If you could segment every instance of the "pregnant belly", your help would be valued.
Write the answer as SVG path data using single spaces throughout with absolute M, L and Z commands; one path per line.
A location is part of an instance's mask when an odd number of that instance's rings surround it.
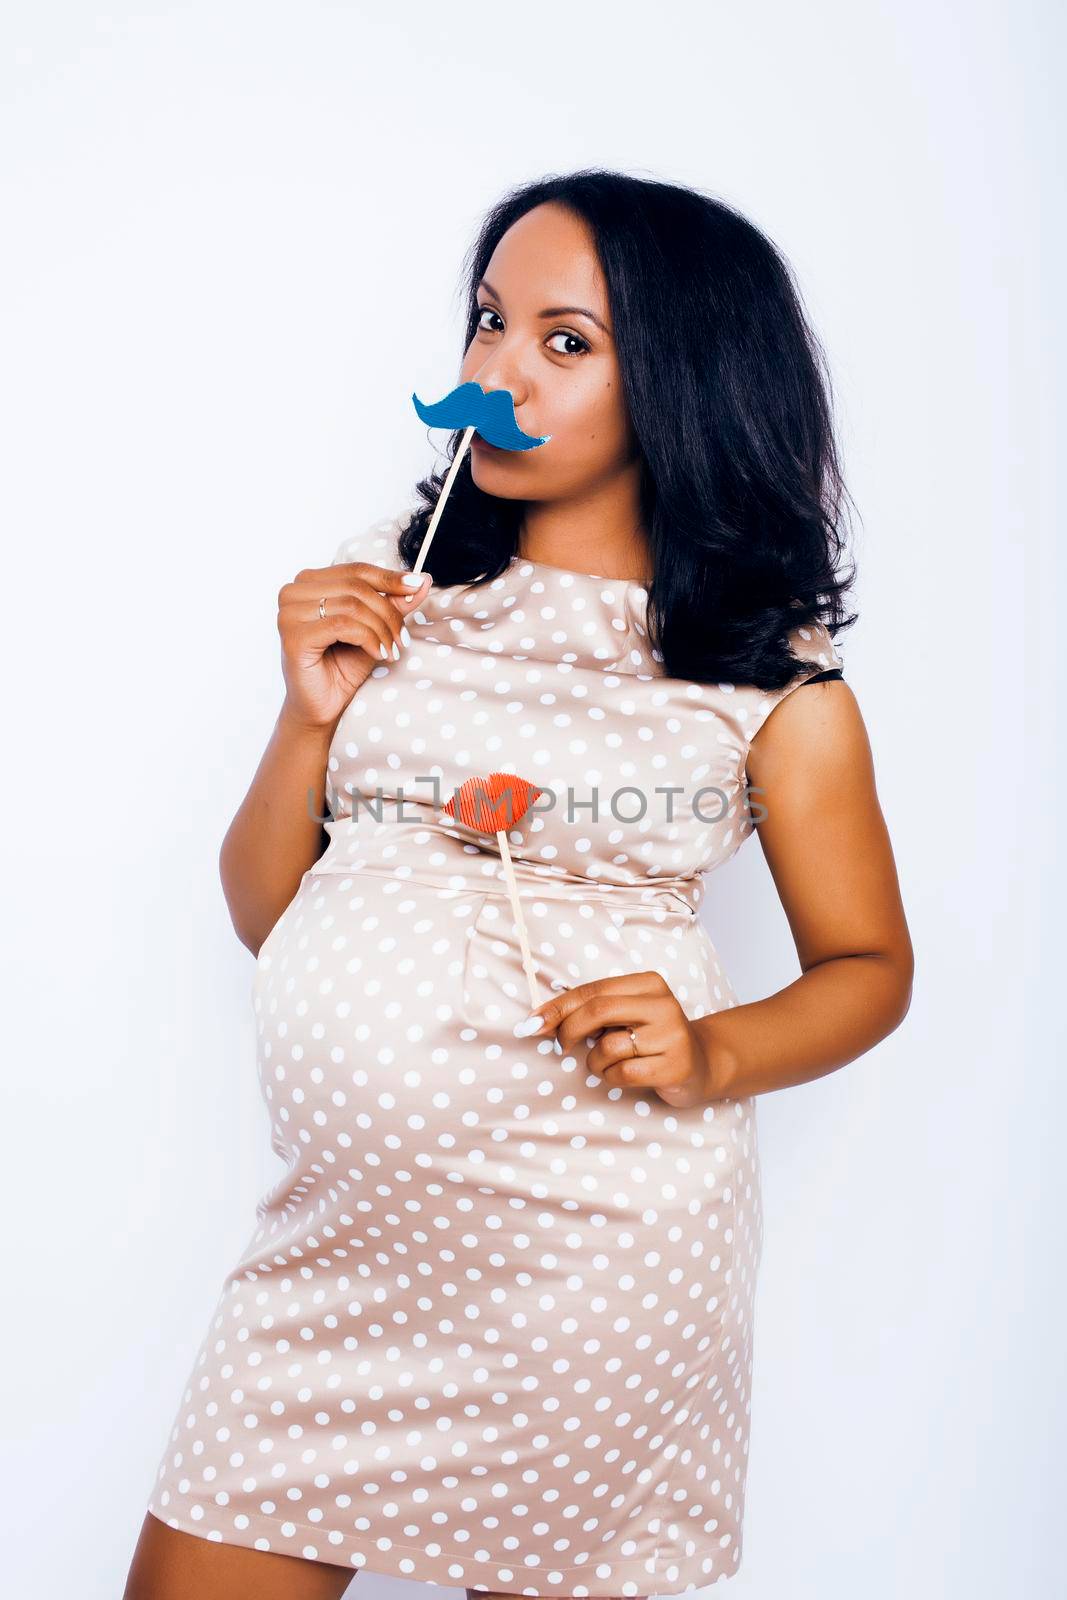
M 323 1285 L 337 1268 L 373 1279 L 384 1262 L 416 1264 L 428 1250 L 466 1251 L 475 1235 L 510 1258 L 531 1248 L 531 1227 L 551 1232 L 559 1272 L 579 1270 L 590 1239 L 573 1228 L 591 1226 L 607 1258 L 620 1259 L 641 1241 L 656 1252 L 666 1228 L 709 1247 L 718 1271 L 717 1243 L 731 1243 L 736 1198 L 755 1187 L 755 1133 L 750 1102 L 722 1101 L 677 1110 L 650 1090 L 608 1086 L 585 1066 L 586 1045 L 565 1052 L 554 1038 L 515 1038 L 514 1025 L 531 1008 L 508 900 L 494 891 L 442 890 L 380 874 L 309 874 L 259 951 L 253 988 L 261 1088 L 269 1113 L 273 1147 L 286 1169 L 256 1207 L 256 1225 L 233 1271 L 250 1282 L 283 1269 Z M 569 984 L 662 963 L 691 1015 L 716 1008 L 709 982 L 707 933 L 691 918 L 682 927 L 656 907 L 587 907 L 553 901 L 538 912 L 523 899 L 544 997 L 556 975 Z
M 418 1230 L 441 1194 L 493 1197 L 502 1214 L 599 1212 L 610 1194 L 630 1213 L 646 1181 L 658 1183 L 681 1211 L 694 1203 L 730 1209 L 738 1150 L 734 1101 L 676 1110 L 649 1090 L 606 1086 L 585 1064 L 587 1045 L 566 1054 L 555 1038 L 515 1038 L 513 1027 L 529 1011 L 529 995 L 507 895 L 492 891 L 451 890 L 364 871 L 357 874 L 308 873 L 259 952 L 253 986 L 259 1080 L 271 1121 L 272 1146 L 287 1168 L 257 1206 L 257 1226 L 236 1270 L 251 1275 L 299 1255 L 326 1266 L 333 1254 Z M 659 960 L 691 1016 L 714 1008 L 704 931 L 686 913 L 671 918 L 659 906 L 618 907 L 523 898 L 544 998 L 554 977 L 570 986 L 616 971 L 643 970 Z M 626 1191 L 614 1188 L 622 1171 L 628 1175 Z
M 260 1083 L 278 1135 L 285 1146 L 329 1125 L 356 1125 L 369 1091 L 394 1097 L 406 1116 L 436 1080 L 446 1081 L 454 1053 L 469 1033 L 466 969 L 472 947 L 468 936 L 486 896 L 472 893 L 442 899 L 437 891 L 369 873 L 339 875 L 309 873 L 259 951 L 252 989 Z M 517 1018 L 526 1008 L 514 1001 L 509 1009 Z
M 514 1038 L 514 1027 L 531 1009 L 530 990 L 510 899 L 497 885 L 487 888 L 473 880 L 453 888 L 367 869 L 357 873 L 309 872 L 259 951 L 253 988 L 261 1068 L 281 1082 L 288 1064 L 311 1076 L 304 1092 L 337 1076 L 331 1068 L 347 1069 L 349 1082 L 366 1087 L 369 1077 L 433 1063 L 432 1051 L 462 1048 L 466 1063 L 479 1057 L 478 1041 L 522 1055 L 538 1044 Z M 667 898 L 622 904 L 596 892 L 541 893 L 527 886 L 521 891 L 524 921 L 535 964 L 537 1005 L 563 989 L 619 974 L 656 969 L 667 980 L 687 1016 L 693 1018 L 736 1002 L 706 931 L 689 911 Z

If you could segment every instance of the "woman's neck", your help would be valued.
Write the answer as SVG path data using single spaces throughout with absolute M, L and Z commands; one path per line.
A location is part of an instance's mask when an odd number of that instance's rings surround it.
M 600 505 L 527 502 L 520 528 L 517 552 L 521 558 L 564 569 L 594 572 L 607 577 L 646 585 L 651 582 L 651 563 L 648 542 L 640 528 L 639 517 L 605 515 L 606 508 Z

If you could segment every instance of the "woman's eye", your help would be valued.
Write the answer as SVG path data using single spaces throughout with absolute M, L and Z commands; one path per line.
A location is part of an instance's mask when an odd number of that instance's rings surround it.
M 576 350 L 560 350 L 557 352 L 566 355 L 573 355 L 580 356 L 589 351 L 590 347 L 586 341 L 579 336 L 567 330 L 559 330 L 548 337 L 553 338 L 560 338 L 574 341 L 583 348 Z
M 572 356 L 582 356 L 590 350 L 589 344 L 580 336 L 568 330 L 557 330 L 548 336 L 550 340 L 559 338 L 573 340 L 580 348 L 576 350 L 556 348 L 556 353 Z M 493 308 L 487 306 L 479 308 L 477 326 L 477 330 L 490 332 L 498 330 L 486 325 L 482 319 L 488 316 L 500 320 L 499 315 Z

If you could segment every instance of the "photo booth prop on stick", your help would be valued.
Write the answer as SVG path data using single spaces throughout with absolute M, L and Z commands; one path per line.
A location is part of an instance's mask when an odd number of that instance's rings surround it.
M 507 839 L 507 830 L 521 821 L 532 804 L 544 790 L 513 773 L 494 772 L 485 777 L 471 777 L 459 787 L 442 809 L 465 827 L 487 834 L 495 832 L 519 938 L 523 967 L 529 986 L 531 1010 L 542 1002 L 536 987 L 535 970 Z
M 502 449 L 516 451 L 533 449 L 548 442 L 552 435 L 536 437 L 526 434 L 519 426 L 515 417 L 513 397 L 508 389 L 484 391 L 476 381 L 468 381 L 461 384 L 436 403 L 423 404 L 414 392 L 412 398 L 418 416 L 430 426 L 466 429 L 450 467 L 411 571 L 415 574 L 421 573 L 429 548 L 460 465 L 475 431 L 488 443 Z

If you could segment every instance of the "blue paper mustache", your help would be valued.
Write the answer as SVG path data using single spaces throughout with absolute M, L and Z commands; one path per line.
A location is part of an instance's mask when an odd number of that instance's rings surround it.
M 528 450 L 547 442 L 551 435 L 537 437 L 526 434 L 517 424 L 512 395 L 507 389 L 497 389 L 486 392 L 473 380 L 462 383 L 437 402 L 429 405 L 423 404 L 413 392 L 412 399 L 419 418 L 430 426 L 463 429 L 473 426 L 486 442 L 508 450 Z

